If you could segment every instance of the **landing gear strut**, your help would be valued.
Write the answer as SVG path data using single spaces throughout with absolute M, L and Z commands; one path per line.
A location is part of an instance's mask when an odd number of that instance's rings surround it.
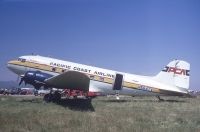
M 163 101 L 165 100 L 159 97 L 161 96 L 155 96 L 157 97 L 159 101 Z
M 117 91 L 116 90 L 115 97 L 116 95 L 116 100 L 120 100 L 119 96 L 119 92 Z

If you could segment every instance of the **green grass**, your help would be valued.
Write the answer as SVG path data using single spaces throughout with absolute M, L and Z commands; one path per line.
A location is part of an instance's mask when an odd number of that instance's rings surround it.
M 50 103 L 44 103 L 41 98 L 29 97 L 20 97 L 0 96 L 0 131 L 5 132 L 58 132 L 62 131 L 71 132 L 75 132 L 79 131 L 84 132 L 127 132 L 131 131 L 140 132 L 188 132 L 200 132 L 200 98 L 189 98 L 165 97 L 166 101 L 162 102 L 158 102 L 155 97 L 136 97 L 132 98 L 128 97 L 124 98 L 117 102 L 114 98 L 100 97 L 92 100 L 92 102 L 83 100 L 77 100 L 67 101 L 63 100 L 60 104 Z

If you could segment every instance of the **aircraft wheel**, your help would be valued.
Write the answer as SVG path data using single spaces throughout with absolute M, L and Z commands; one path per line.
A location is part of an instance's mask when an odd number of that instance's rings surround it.
M 61 95 L 58 91 L 54 91 L 56 92 L 53 94 L 53 102 L 59 102 L 61 99 Z
M 50 94 L 45 94 L 44 98 L 43 99 L 46 103 L 47 101 L 47 103 L 52 101 L 52 94 L 48 93 Z

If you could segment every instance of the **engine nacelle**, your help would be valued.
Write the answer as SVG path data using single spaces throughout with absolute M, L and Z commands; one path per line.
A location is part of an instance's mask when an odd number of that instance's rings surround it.
M 24 75 L 24 77 L 23 75 L 19 84 L 20 86 L 22 82 L 23 82 L 26 84 L 24 85 L 29 84 L 33 85 L 36 89 L 38 89 L 42 86 L 46 86 L 45 81 L 44 83 L 45 79 L 47 79 L 53 76 L 54 75 L 52 75 L 45 73 L 44 73 L 40 71 L 27 71 Z

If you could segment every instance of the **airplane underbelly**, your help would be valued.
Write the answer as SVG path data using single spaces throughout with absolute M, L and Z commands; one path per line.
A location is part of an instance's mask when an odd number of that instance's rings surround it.
M 114 86 L 111 84 L 101 82 L 92 80 L 90 82 L 90 91 L 97 92 L 99 92 L 103 94 L 114 94 L 117 92 L 111 88 Z M 155 93 L 148 91 L 135 89 L 131 88 L 123 87 L 122 90 L 119 90 L 119 94 L 123 95 L 138 96 L 145 96 L 143 95 L 150 96 L 154 96 L 159 95 L 159 93 Z

